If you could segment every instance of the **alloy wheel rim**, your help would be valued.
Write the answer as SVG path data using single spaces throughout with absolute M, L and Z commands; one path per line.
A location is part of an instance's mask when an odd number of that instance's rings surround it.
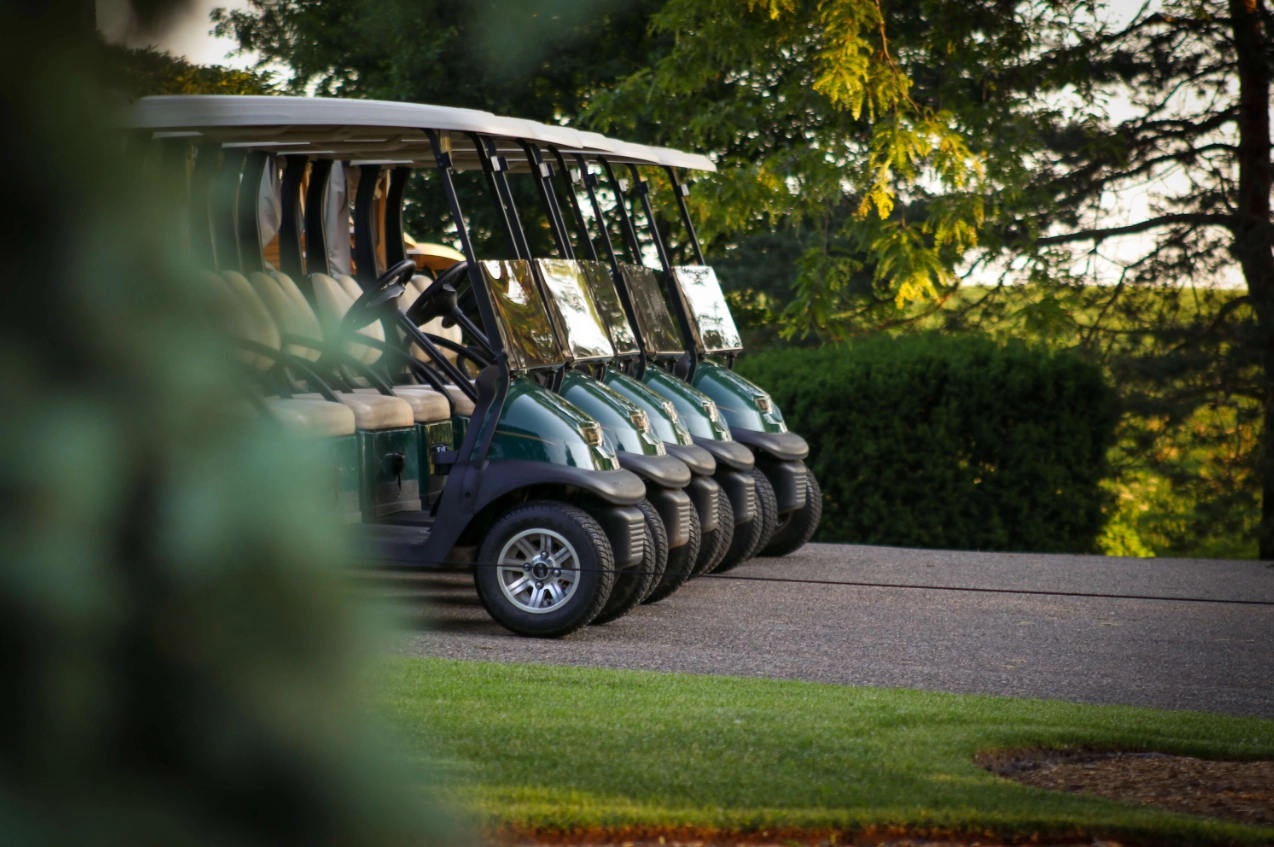
M 497 561 L 497 580 L 506 599 L 519 610 L 533 614 L 545 614 L 562 608 L 573 596 L 578 588 L 580 572 L 578 555 L 573 546 L 559 533 L 547 529 L 533 528 L 516 533 L 503 547 Z

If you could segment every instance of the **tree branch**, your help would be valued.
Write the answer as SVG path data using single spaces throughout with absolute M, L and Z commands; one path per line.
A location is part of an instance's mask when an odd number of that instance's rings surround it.
M 1040 238 L 1035 243 L 1039 245 L 1048 245 L 1086 241 L 1100 242 L 1108 238 L 1139 233 L 1162 227 L 1184 224 L 1198 226 L 1217 226 L 1233 230 L 1235 222 L 1233 216 L 1216 214 L 1192 213 L 1184 213 L 1162 216 L 1126 226 L 1102 229 L 1084 230 Z

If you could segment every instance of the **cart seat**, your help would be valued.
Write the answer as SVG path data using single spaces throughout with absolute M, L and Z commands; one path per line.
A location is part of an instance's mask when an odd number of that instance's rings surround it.
M 324 338 L 338 338 L 340 324 L 346 313 L 361 293 L 355 280 L 343 275 L 339 280 L 326 274 L 316 273 L 310 277 L 314 292 L 319 321 L 323 324 Z M 373 364 L 380 358 L 381 350 L 349 341 L 349 353 L 366 364 Z M 357 330 L 359 334 L 380 342 L 385 342 L 384 328 L 379 321 Z
M 347 405 L 321 400 L 294 398 L 287 399 L 275 398 L 264 398 L 265 405 L 271 416 L 290 431 L 308 437 L 320 438 L 353 435 L 356 429 L 356 415 Z
M 467 396 L 461 389 L 454 385 L 448 385 L 443 386 L 453 402 L 456 415 L 469 417 L 473 414 L 475 407 L 474 401 Z
M 315 342 L 321 341 L 323 336 L 319 320 L 291 279 L 285 276 L 256 272 L 249 275 L 249 280 L 284 337 L 289 335 Z M 318 361 L 322 351 L 309 344 L 289 343 L 283 340 L 283 352 L 312 361 Z M 288 287 L 295 291 L 301 302 L 296 302 Z
M 412 406 L 409 402 L 400 398 L 371 393 L 337 393 L 338 400 L 353 412 L 357 430 L 372 431 L 413 427 L 415 423 Z M 322 400 L 321 394 L 295 394 L 296 399 L 311 400 Z
M 220 274 L 220 278 L 230 291 L 240 316 L 238 330 L 245 339 L 276 349 L 280 349 L 280 336 L 278 328 L 268 309 L 247 279 L 237 272 L 227 271 Z M 253 356 L 255 366 L 266 371 L 276 363 L 272 358 L 262 355 Z
M 393 386 L 395 396 L 408 402 L 411 406 L 415 422 L 424 424 L 444 422 L 450 419 L 451 410 L 446 397 L 428 386 Z M 364 395 L 376 394 L 377 390 L 373 388 L 357 388 L 354 393 Z

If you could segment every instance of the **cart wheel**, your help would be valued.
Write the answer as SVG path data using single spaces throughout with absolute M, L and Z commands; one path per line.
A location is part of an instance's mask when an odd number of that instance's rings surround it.
M 661 579 L 643 603 L 656 603 L 668 597 L 683 585 L 692 575 L 700 547 L 701 537 L 700 523 L 697 512 L 693 509 L 689 509 L 689 538 L 686 543 L 669 551 L 666 569 Z
M 721 563 L 713 572 L 720 573 L 730 570 L 755 556 L 768 541 L 774 530 L 777 519 L 777 501 L 772 487 L 767 478 L 758 470 L 754 468 L 749 472 L 755 482 L 756 498 L 756 508 L 755 517 L 750 521 L 735 528 L 730 547 Z
M 806 473 L 806 506 L 781 515 L 776 529 L 769 543 L 763 550 L 764 555 L 777 557 L 787 555 L 799 549 L 807 543 L 814 534 L 821 519 L 822 505 L 821 490 L 812 472 Z
M 666 529 L 658 512 L 647 500 L 643 500 L 637 505 L 643 512 L 654 548 L 653 574 L 649 585 L 642 597 L 642 603 L 654 591 L 665 574 L 668 562 L 669 552 Z
M 724 490 L 719 490 L 716 498 L 718 527 L 711 531 L 703 534 L 699 556 L 696 562 L 695 576 L 709 573 L 719 565 L 727 552 L 733 535 L 734 523 L 734 513 L 728 497 Z
M 612 548 L 601 526 L 581 508 L 553 501 L 532 501 L 510 509 L 493 524 L 481 546 L 475 568 L 475 584 L 482 603 L 494 620 L 516 634 L 541 637 L 560 637 L 581 628 L 598 615 L 608 599 L 615 577 Z
M 628 568 L 617 571 L 614 585 L 609 598 L 598 616 L 591 621 L 591 625 L 602 625 L 622 617 L 638 605 L 653 589 L 661 576 L 667 560 L 667 543 L 663 525 L 653 507 L 648 502 L 643 500 L 646 522 L 643 560 Z M 657 540 L 653 535 L 652 526 L 657 527 L 660 536 Z

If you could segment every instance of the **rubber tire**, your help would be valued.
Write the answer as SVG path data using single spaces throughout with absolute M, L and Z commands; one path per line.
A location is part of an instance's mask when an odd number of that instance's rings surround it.
M 642 597 L 641 602 L 645 601 L 655 589 L 666 572 L 669 554 L 669 550 L 666 529 L 658 512 L 648 500 L 642 500 L 637 507 L 644 513 L 649 536 L 654 541 L 654 555 L 653 574 L 648 588 Z
M 750 472 L 754 479 L 756 484 L 758 510 L 763 520 L 763 526 L 759 542 L 748 558 L 759 556 L 769 543 L 777 528 L 778 520 L 777 496 L 771 483 L 760 469 L 754 468 Z
M 653 591 L 643 602 L 648 604 L 658 602 L 673 594 L 690 578 L 693 573 L 701 542 L 700 522 L 696 511 L 692 507 L 689 511 L 689 538 L 686 544 L 669 550 L 666 570 Z
M 699 576 L 710 572 L 720 564 L 727 552 L 733 535 L 734 523 L 734 513 L 728 496 L 724 490 L 719 490 L 717 496 L 717 528 L 703 535 L 694 576 Z
M 562 502 L 541 500 L 528 502 L 509 509 L 493 523 L 479 549 L 474 575 L 475 585 L 482 604 L 496 622 L 517 635 L 537 637 L 561 637 L 582 628 L 598 615 L 608 600 L 615 578 L 612 549 L 604 531 L 598 522 L 582 509 Z M 562 608 L 543 614 L 532 614 L 519 609 L 510 603 L 499 586 L 495 563 L 503 546 L 511 536 L 530 528 L 548 529 L 558 533 L 570 542 L 579 557 L 580 577 L 576 592 Z
M 813 537 L 821 519 L 822 505 L 821 490 L 812 472 L 806 472 L 806 505 L 782 516 L 770 541 L 762 551 L 763 555 L 777 557 L 789 555 L 802 547 Z
M 754 480 L 756 495 L 756 509 L 755 516 L 751 521 L 736 527 L 729 550 L 719 566 L 711 572 L 722 573 L 730 570 L 754 557 L 768 541 L 773 532 L 777 522 L 777 501 L 772 487 L 767 478 L 758 469 L 754 468 L 748 472 Z
M 609 623 L 622 617 L 642 602 L 654 588 L 662 574 L 662 569 L 657 566 L 658 542 L 652 535 L 651 513 L 655 518 L 653 524 L 662 535 L 664 527 L 653 507 L 648 502 L 643 500 L 649 511 L 646 515 L 646 522 L 643 559 L 635 565 L 618 571 L 609 597 L 601 612 L 591 621 L 589 625 L 601 625 Z M 662 539 L 664 568 L 667 560 L 667 543 L 665 535 Z

